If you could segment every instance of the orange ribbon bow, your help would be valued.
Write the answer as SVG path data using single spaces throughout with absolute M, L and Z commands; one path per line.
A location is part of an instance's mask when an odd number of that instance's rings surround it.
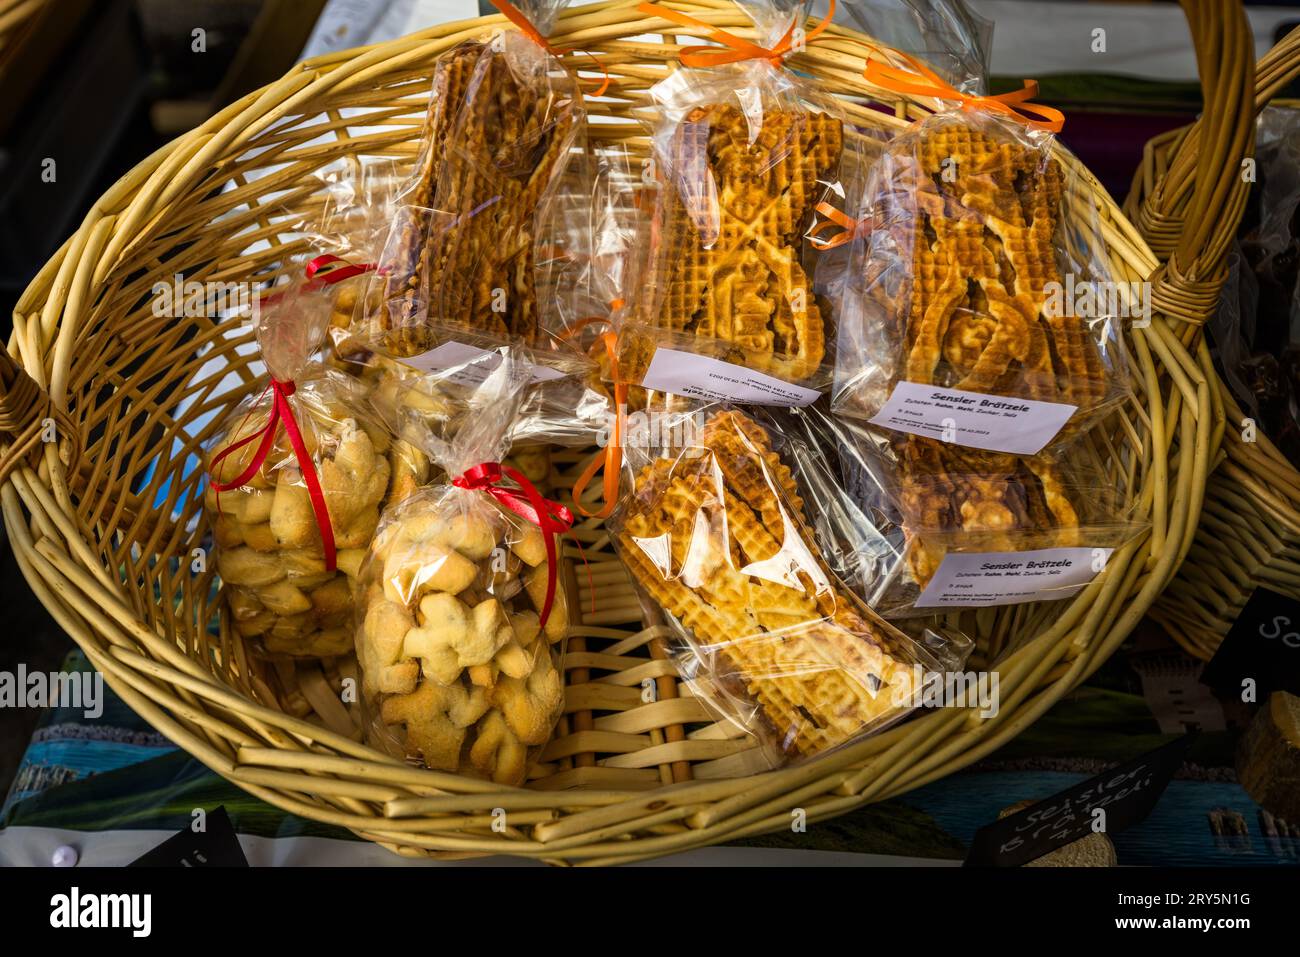
M 569 52 L 574 52 L 576 48 L 563 49 L 553 46 L 516 6 L 506 0 L 491 0 L 494 7 L 523 33 L 540 46 L 558 58 Z M 597 58 L 589 52 L 584 52 L 585 56 L 589 57 L 603 74 L 603 80 L 599 88 L 591 95 L 598 97 L 604 95 L 610 85 L 611 79 L 608 72 Z
M 1017 119 L 1032 127 L 1056 133 L 1061 131 L 1065 118 L 1062 112 L 1054 108 L 1030 102 L 1039 92 L 1037 80 L 1023 80 L 1023 88 L 1005 93 L 985 96 L 968 94 L 956 89 L 920 60 L 900 51 L 892 51 L 909 63 L 915 73 L 875 60 L 867 59 L 864 77 L 876 86 L 901 94 L 930 97 L 958 102 L 962 110 L 983 109 Z
M 827 202 L 819 202 L 815 207 L 816 211 L 826 218 L 811 229 L 808 234 L 809 240 L 820 250 L 828 250 L 848 243 L 866 226 L 868 219 L 856 220 Z M 817 235 L 830 227 L 839 226 L 841 231 L 827 238 L 822 238 Z
M 773 47 L 767 48 L 681 12 L 649 2 L 642 2 L 637 7 L 639 12 L 652 16 L 657 16 L 682 26 L 697 27 L 709 31 L 708 38 L 723 46 L 690 46 L 682 48 L 679 59 L 685 67 L 711 67 L 753 59 L 764 60 L 778 67 L 786 55 L 795 52 L 795 32 L 798 25 L 795 21 Z M 835 8 L 835 0 L 831 0 L 827 14 L 816 26 L 803 37 L 803 44 L 810 42 L 823 32 L 831 22 Z
M 575 510 L 585 518 L 608 518 L 617 503 L 622 465 L 622 449 L 628 399 L 629 383 L 620 379 L 617 358 L 617 332 L 607 331 L 601 336 L 610 364 L 610 378 L 614 385 L 614 421 L 603 455 L 596 455 L 575 481 L 572 490 L 572 498 Z M 581 496 L 596 474 L 603 466 L 602 491 L 604 503 L 599 510 L 592 511 L 582 503 Z
M 599 335 L 599 342 L 604 346 L 609 364 L 609 379 L 613 382 L 615 415 L 610 435 L 604 449 L 604 454 L 595 456 L 576 479 L 571 490 L 574 511 L 585 518 L 608 518 L 617 503 L 622 462 L 622 446 L 626 420 L 629 383 L 620 380 L 617 353 L 617 332 L 611 329 Z M 602 482 L 603 506 L 594 512 L 582 503 L 582 494 L 603 466 Z M 611 318 L 607 316 L 590 316 L 578 321 L 561 335 L 562 339 L 573 341 L 587 328 L 596 324 L 612 326 Z M 618 297 L 609 302 L 611 316 L 625 306 L 624 298 Z

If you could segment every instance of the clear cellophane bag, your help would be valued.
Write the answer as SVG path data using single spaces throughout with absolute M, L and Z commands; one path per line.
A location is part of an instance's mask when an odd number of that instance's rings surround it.
M 881 430 L 850 419 L 826 417 L 833 424 L 822 432 L 839 452 L 840 482 L 872 531 L 857 561 L 869 605 L 887 618 L 930 615 L 949 609 L 1056 600 L 1073 596 L 1104 570 L 1112 553 L 1146 529 L 1129 491 L 1107 470 L 1107 447 L 1092 433 L 1032 456 L 989 453 L 922 437 Z
M 400 196 L 378 269 L 371 278 L 363 337 L 375 348 L 395 357 L 417 357 L 449 341 L 491 350 L 505 343 L 524 350 L 529 360 L 574 372 L 588 366 L 569 334 L 572 321 L 582 308 L 582 271 L 591 246 L 588 209 L 574 205 L 574 197 L 589 197 L 594 166 L 586 143 L 586 114 L 579 80 L 541 39 L 566 3 L 550 1 L 516 5 L 539 36 L 508 26 L 462 42 L 437 59 L 419 156 Z
M 485 777 L 502 784 L 519 785 L 557 722 L 564 703 L 560 665 L 569 619 L 565 592 L 558 585 L 558 557 L 540 527 L 506 505 L 488 486 L 510 484 L 515 502 L 532 501 L 523 491 L 528 476 L 499 466 L 509 451 L 529 382 L 528 364 L 503 346 L 494 357 L 440 373 L 436 389 L 422 384 L 422 395 L 437 394 L 441 407 L 412 414 L 403 396 L 385 409 L 396 432 L 419 446 L 447 477 L 442 482 L 420 489 L 384 513 L 362 569 L 356 640 L 369 742 L 391 753 L 432 769 Z
M 267 388 L 238 404 L 204 450 L 208 477 L 204 500 L 213 529 L 216 563 L 232 630 L 269 656 L 324 657 L 346 654 L 351 648 L 352 587 L 384 504 L 427 479 L 427 462 L 391 437 L 371 411 L 365 386 L 323 365 L 316 358 L 329 321 L 329 302 L 289 283 L 259 306 L 255 332 L 266 368 Z
M 949 109 L 917 121 L 888 144 L 870 173 L 861 205 L 867 220 L 853 244 L 842 289 L 833 407 L 836 413 L 899 429 L 905 418 L 889 406 L 901 388 L 955 391 L 998 400 L 1030 400 L 1062 406 L 1063 427 L 1047 441 L 1069 441 L 1100 420 L 1130 395 L 1121 324 L 1149 316 L 1149 297 L 1138 284 L 1115 282 L 1105 258 L 1106 244 L 1083 178 L 1049 133 L 994 111 Z M 928 421 L 924 427 L 938 437 L 941 425 Z
M 819 244 L 809 237 L 819 203 L 845 195 L 844 181 L 859 169 L 860 142 L 868 135 L 847 125 L 835 99 L 802 75 L 762 58 L 676 69 L 650 91 L 657 107 L 651 127 L 652 153 L 644 174 L 656 187 L 649 237 L 644 290 L 621 324 L 618 363 L 624 380 L 651 388 L 678 388 L 681 394 L 719 399 L 718 382 L 703 370 L 718 368 L 692 362 L 701 371 L 680 382 L 671 366 L 681 364 L 680 353 L 695 354 L 739 366 L 753 374 L 817 389 L 830 383 L 835 343 L 834 305 L 817 284 Z M 806 2 L 742 2 L 762 39 L 776 47 L 807 20 Z M 633 404 L 642 405 L 638 389 Z
M 656 414 L 643 441 L 630 431 L 625 449 L 634 485 L 611 519 L 616 547 L 637 584 L 668 614 L 677 639 L 675 661 L 692 691 L 724 718 L 756 736 L 773 764 L 824 752 L 905 717 L 922 676 L 941 667 L 931 652 L 872 612 L 834 570 L 810 521 L 818 513 L 786 462 L 788 451 L 782 436 L 733 406 L 672 401 L 673 410 Z
M 310 250 L 303 265 L 304 279 L 331 302 L 330 322 L 327 331 L 328 363 L 354 376 L 369 368 L 373 377 L 376 366 L 362 331 L 366 313 L 377 306 L 378 287 L 372 288 L 372 279 L 397 210 L 397 197 L 405 185 L 406 177 L 392 159 L 377 157 L 347 157 L 321 167 L 315 174 L 321 185 L 308 209 L 296 213 L 296 231 L 306 239 Z

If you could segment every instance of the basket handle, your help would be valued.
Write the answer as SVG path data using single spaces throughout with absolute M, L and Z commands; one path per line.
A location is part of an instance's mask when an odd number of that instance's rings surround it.
M 1259 61 L 1256 84 L 1256 113 L 1260 112 L 1286 87 L 1300 75 L 1300 25 L 1291 31 L 1281 40 Z
M 69 456 L 65 461 L 71 465 L 79 455 L 79 445 L 75 428 L 66 412 L 55 408 L 48 395 L 4 348 L 0 348 L 0 485 L 4 484 L 13 470 L 30 457 L 34 451 L 49 441 L 67 440 Z
M 1179 134 L 1181 142 L 1169 167 L 1132 214 L 1137 226 L 1162 263 L 1151 276 L 1153 309 L 1199 326 L 1213 313 L 1227 275 L 1226 255 L 1244 211 L 1249 190 L 1243 175 L 1243 159 L 1254 155 L 1255 77 L 1253 37 L 1240 0 L 1179 0 L 1190 26 L 1198 64 L 1204 105 L 1200 119 Z

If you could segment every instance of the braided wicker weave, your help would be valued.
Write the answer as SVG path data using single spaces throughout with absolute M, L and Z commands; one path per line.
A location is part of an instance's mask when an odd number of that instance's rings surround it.
M 23 33 L 41 10 L 48 0 L 0 0 L 0 57 L 17 41 L 22 37 Z
M 320 203 L 313 170 L 344 155 L 414 156 L 434 57 L 502 19 L 495 17 L 446 25 L 392 42 L 311 60 L 149 157 L 101 198 L 20 299 L 3 381 L 4 520 L 20 566 L 36 593 L 128 704 L 203 763 L 278 808 L 348 828 L 403 854 L 448 857 L 508 852 L 558 863 L 612 863 L 636 860 L 786 827 L 796 806 L 813 822 L 938 779 L 1004 745 L 1098 667 L 1119 645 L 1169 581 L 1190 545 L 1219 428 L 1211 366 L 1174 277 L 1152 322 L 1129 337 L 1136 398 L 1093 437 L 1114 482 L 1151 530 L 1115 553 L 1104 573 L 1072 601 L 981 610 L 958 618 L 979 643 L 971 667 L 1000 669 L 1001 707 L 991 718 L 963 708 L 934 711 L 812 761 L 777 771 L 760 771 L 749 740 L 718 724 L 682 689 L 597 520 L 578 526 L 592 575 L 565 573 L 580 622 L 566 658 L 566 714 L 528 787 L 509 791 L 485 782 L 406 766 L 360 744 L 354 715 L 337 692 L 353 663 L 261 666 L 217 618 L 212 572 L 191 556 L 206 540 L 193 455 L 217 428 L 212 415 L 257 388 L 247 339 L 212 319 L 157 319 L 148 306 L 151 285 L 180 273 L 199 282 L 273 273 L 287 252 L 267 214 L 272 205 Z M 612 118 L 592 131 L 645 152 L 644 129 L 632 122 L 649 89 L 676 62 L 677 44 L 632 38 L 665 31 L 689 35 L 622 2 L 575 7 L 561 16 L 552 38 L 557 46 L 595 52 L 612 79 L 608 98 L 589 101 L 589 110 Z M 860 34 L 834 26 L 790 61 L 835 93 L 895 104 L 895 116 L 846 102 L 855 123 L 895 130 L 933 104 L 904 102 L 863 82 L 864 52 L 881 49 Z M 1083 179 L 1107 240 L 1102 251 L 1119 281 L 1141 281 L 1158 267 L 1155 256 L 1087 171 L 1063 155 Z M 743 12 L 726 0 L 671 0 L 669 4 L 735 33 L 753 37 Z M 584 458 L 571 452 L 555 456 L 555 485 L 571 483 Z M 507 812 L 504 832 L 492 829 L 494 808 Z
M 1162 135 L 1149 143 L 1126 208 L 1171 273 L 1187 271 L 1210 315 L 1227 272 L 1226 254 L 1244 213 L 1249 188 L 1243 161 L 1253 156 L 1255 118 L 1300 72 L 1300 32 L 1297 28 L 1255 65 L 1248 38 L 1224 33 L 1210 36 L 1201 60 L 1206 101 L 1203 118 L 1191 126 Z M 1227 418 L 1221 459 L 1209 479 L 1201 526 L 1185 564 L 1151 613 L 1190 654 L 1208 660 L 1255 589 L 1262 586 L 1300 599 L 1300 474 L 1267 438 L 1253 429 L 1221 379 L 1214 379 Z M 1171 228 L 1183 222 L 1207 235 L 1195 263 L 1170 241 Z M 1186 201 L 1186 182 L 1191 175 L 1219 182 L 1218 190 L 1202 192 L 1212 203 L 1194 207 Z

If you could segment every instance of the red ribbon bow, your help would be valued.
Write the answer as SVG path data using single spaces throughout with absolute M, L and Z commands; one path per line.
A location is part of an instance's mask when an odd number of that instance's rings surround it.
M 542 532 L 548 561 L 546 595 L 539 617 L 540 626 L 544 626 L 552 609 L 557 579 L 557 554 L 555 536 L 570 531 L 574 522 L 574 516 L 568 508 L 559 503 L 546 499 L 526 477 L 514 469 L 495 462 L 486 462 L 466 470 L 463 474 L 452 479 L 452 484 L 461 489 L 482 491 L 492 496 L 503 506 L 539 528 Z M 518 489 L 500 485 L 503 474 L 519 485 Z
M 330 254 L 323 254 L 312 259 L 306 264 L 304 272 L 310 287 L 334 284 L 374 270 L 375 264 L 363 264 L 359 265 L 350 263 L 340 257 Z
M 275 441 L 278 426 L 282 423 L 298 462 L 309 493 L 313 510 L 321 535 L 326 570 L 331 572 L 336 569 L 336 548 L 332 526 L 319 479 L 288 400 L 297 389 L 292 381 L 282 382 L 272 379 L 270 388 L 273 394 L 273 403 L 267 424 L 261 431 L 248 436 L 229 446 L 212 458 L 208 473 L 213 476 L 212 487 L 217 493 L 234 490 L 245 486 L 264 464 Z M 261 438 L 250 465 L 238 476 L 227 484 L 215 481 L 215 470 L 222 460 L 242 447 Z
M 316 290 L 377 269 L 375 264 L 364 264 L 358 265 L 350 263 L 340 257 L 330 254 L 324 254 L 311 259 L 304 268 L 304 274 L 307 281 L 301 288 L 305 290 Z M 261 297 L 260 304 L 269 306 L 283 299 L 286 293 L 282 291 Z
M 304 478 L 322 540 L 326 570 L 331 572 L 336 569 L 337 551 L 328 510 L 318 476 L 288 399 L 297 389 L 292 381 L 281 382 L 273 379 L 270 386 L 273 396 L 271 412 L 266 425 L 263 429 L 229 446 L 212 458 L 208 473 L 213 476 L 219 463 L 240 448 L 260 438 L 260 443 L 248 467 L 230 483 L 212 482 L 212 487 L 218 494 L 244 487 L 264 464 L 275 441 L 278 425 L 283 423 Z M 352 264 L 333 254 L 323 254 L 312 259 L 306 265 L 304 271 L 308 289 L 330 285 L 375 270 L 375 264 Z M 279 300 L 282 295 L 278 293 L 262 299 L 267 305 Z

